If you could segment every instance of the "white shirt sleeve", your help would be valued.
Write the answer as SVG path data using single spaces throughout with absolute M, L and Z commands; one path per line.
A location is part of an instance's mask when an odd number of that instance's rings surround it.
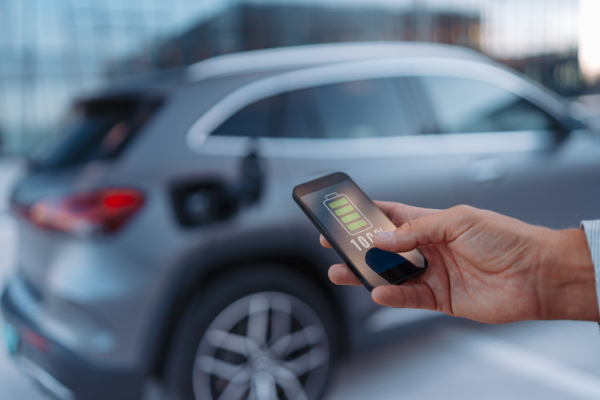
M 592 220 L 590 221 L 582 221 L 581 224 L 585 232 L 592 259 L 594 265 L 597 297 L 600 306 L 600 220 Z

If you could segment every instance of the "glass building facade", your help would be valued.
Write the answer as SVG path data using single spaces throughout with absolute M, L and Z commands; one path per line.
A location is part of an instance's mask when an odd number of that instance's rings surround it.
M 180 68 L 213 56 L 239 51 L 314 43 L 391 40 L 428 41 L 455 44 L 476 49 L 529 75 L 565 95 L 576 95 L 588 90 L 582 80 L 577 61 L 578 25 L 578 0 L 319 0 L 131 0 L 127 1 L 57 0 L 21 0 L 0 3 L 0 135 L 2 153 L 24 154 L 45 138 L 58 133 L 66 111 L 73 100 L 86 95 L 114 80 L 161 70 Z

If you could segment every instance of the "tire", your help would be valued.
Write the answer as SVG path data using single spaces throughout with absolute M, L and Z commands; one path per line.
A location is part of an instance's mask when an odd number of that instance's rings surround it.
M 318 400 L 324 392 L 337 351 L 335 314 L 329 300 L 316 285 L 303 275 L 286 267 L 264 266 L 242 269 L 218 278 L 194 297 L 179 322 L 167 358 L 165 377 L 165 386 L 170 399 L 185 400 L 241 400 L 246 399 L 269 400 Z

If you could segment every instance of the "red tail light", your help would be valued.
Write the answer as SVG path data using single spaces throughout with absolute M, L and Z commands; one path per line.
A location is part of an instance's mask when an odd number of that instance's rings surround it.
M 34 204 L 25 213 L 30 221 L 41 227 L 76 235 L 105 234 L 111 234 L 116 232 L 143 206 L 144 200 L 143 194 L 137 190 L 126 188 L 112 188 L 90 192 L 78 193 L 59 198 L 46 198 Z
M 49 341 L 45 338 L 28 328 L 24 328 L 22 332 L 22 338 L 34 347 L 43 352 L 48 352 L 50 345 Z

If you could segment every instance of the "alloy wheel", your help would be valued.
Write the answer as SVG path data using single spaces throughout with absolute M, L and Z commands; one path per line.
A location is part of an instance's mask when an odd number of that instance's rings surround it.
M 330 344 L 323 323 L 313 309 L 300 299 L 285 293 L 277 292 L 260 292 L 239 299 L 220 312 L 210 325 L 201 339 L 196 353 L 193 371 L 193 387 L 196 400 L 314 400 L 324 387 L 329 365 Z

